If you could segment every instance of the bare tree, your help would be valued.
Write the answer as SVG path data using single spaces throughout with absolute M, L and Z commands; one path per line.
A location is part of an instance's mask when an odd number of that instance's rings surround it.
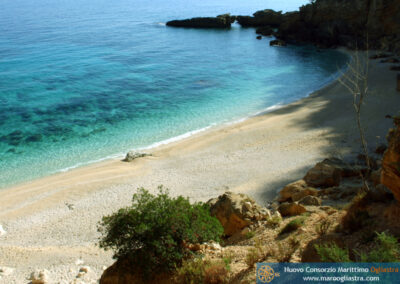
M 347 65 L 347 72 L 342 74 L 342 75 L 339 79 L 339 81 L 343 86 L 347 88 L 350 93 L 353 97 L 353 106 L 356 116 L 357 127 L 358 127 L 360 137 L 365 159 L 365 162 L 369 170 L 371 169 L 371 164 L 368 151 L 367 142 L 364 129 L 361 120 L 361 113 L 363 104 L 368 94 L 368 76 L 369 72 L 368 49 L 363 54 L 361 58 L 360 53 L 357 49 L 353 54 L 352 59 Z

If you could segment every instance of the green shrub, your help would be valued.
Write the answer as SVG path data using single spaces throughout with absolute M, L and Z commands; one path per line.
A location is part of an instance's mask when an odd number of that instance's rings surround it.
M 399 262 L 400 258 L 400 248 L 396 238 L 392 236 L 384 234 L 386 233 L 385 232 L 379 233 L 378 232 L 375 241 L 377 249 L 372 250 L 368 253 L 360 253 L 361 262 Z
M 303 226 L 306 219 L 305 217 L 300 217 L 291 221 L 280 231 L 280 235 L 292 232 L 296 230 L 302 226 Z
M 98 228 L 102 235 L 99 244 L 101 248 L 113 250 L 115 259 L 128 259 L 136 269 L 140 270 L 146 278 L 152 271 L 165 272 L 172 271 L 190 252 L 185 243 L 201 243 L 212 240 L 218 241 L 223 232 L 223 228 L 217 219 L 210 215 L 209 206 L 203 203 L 190 204 L 189 200 L 181 196 L 174 198 L 169 197 L 168 190 L 159 187 L 159 195 L 153 195 L 143 188 L 139 189 L 137 193 L 133 195 L 131 206 L 120 210 L 109 216 L 105 216 L 99 224 Z
M 246 238 L 249 239 L 253 238 L 256 234 L 254 231 L 248 231 L 245 235 Z
M 196 258 L 185 260 L 184 260 L 182 264 L 176 271 L 176 279 L 175 279 L 177 283 L 187 283 L 192 284 L 203 283 L 204 281 L 204 277 L 206 268 L 210 265 L 210 262 L 204 260 L 200 257 L 194 257 Z
M 182 264 L 176 271 L 175 282 L 177 283 L 188 284 L 186 283 L 193 284 L 204 283 L 206 284 L 211 283 L 215 284 L 220 283 L 226 283 L 228 279 L 229 273 L 229 265 L 225 260 L 217 260 L 213 261 L 209 260 L 205 260 L 200 257 L 195 257 L 188 260 L 184 260 Z
M 350 262 L 349 253 L 348 249 L 343 249 L 339 247 L 334 243 L 329 243 L 331 244 L 327 244 L 315 245 L 315 249 L 316 249 L 318 254 L 320 257 L 322 262 Z

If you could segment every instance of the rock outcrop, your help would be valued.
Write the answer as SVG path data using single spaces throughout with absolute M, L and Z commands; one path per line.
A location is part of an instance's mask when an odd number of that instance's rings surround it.
M 387 49 L 391 51 L 400 52 L 400 7 L 400 2 L 396 0 L 318 0 L 313 3 L 301 7 L 298 12 L 287 13 L 283 15 L 282 23 L 279 28 L 278 37 L 287 41 L 313 43 L 325 47 L 346 46 L 350 48 L 363 48 L 367 47 L 377 49 Z
M 394 118 L 395 128 L 390 130 L 388 135 L 388 139 L 389 145 L 384 155 L 382 164 L 381 183 L 391 190 L 396 199 L 400 204 L 400 118 Z
M 300 215 L 306 212 L 307 212 L 306 208 L 303 206 L 297 203 L 282 203 L 279 207 L 278 209 L 280 213 L 283 217 L 293 216 Z
M 176 20 L 170 21 L 165 24 L 168 26 L 178 27 L 197 28 L 230 28 L 232 23 L 235 21 L 236 17 L 229 14 L 223 14 L 225 15 L 220 15 L 216 17 L 199 17 L 188 19 L 180 20 Z
M 282 189 L 279 194 L 279 198 L 278 201 L 281 202 L 287 202 L 285 201 L 294 202 L 298 201 L 301 199 L 307 196 L 317 196 L 318 194 L 318 190 L 307 185 L 307 184 L 304 180 L 300 180 L 289 184 Z
M 321 187 L 323 188 L 337 186 L 340 184 L 341 178 L 341 170 L 335 165 L 329 162 L 329 160 L 325 160 L 322 162 L 318 163 L 311 169 L 307 173 L 304 178 L 307 185 L 314 187 Z
M 268 219 L 271 216 L 269 210 L 260 206 L 251 198 L 244 194 L 236 194 L 232 192 L 227 192 L 215 199 L 212 199 L 207 202 L 210 206 L 211 211 L 211 215 L 215 216 L 220 222 L 224 228 L 224 234 L 227 236 L 231 236 L 239 232 L 244 228 L 255 222 Z
M 258 11 L 253 14 L 253 16 L 237 16 L 237 20 L 240 25 L 244 27 L 260 27 L 264 26 L 275 27 L 279 27 L 281 24 L 283 20 L 283 16 L 281 11 L 276 12 L 276 11 L 268 9 L 264 10 Z

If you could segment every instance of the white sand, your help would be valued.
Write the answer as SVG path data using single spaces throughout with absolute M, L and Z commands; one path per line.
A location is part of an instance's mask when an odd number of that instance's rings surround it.
M 26 283 L 26 277 L 37 268 L 50 270 L 51 283 L 69 283 L 76 275 L 80 266 L 74 263 L 80 258 L 94 271 L 88 277 L 94 281 L 101 275 L 102 267 L 112 264 L 111 254 L 95 247 L 98 236 L 96 225 L 102 216 L 129 204 L 132 195 L 139 186 L 154 190 L 161 184 L 171 189 L 171 193 L 188 196 L 193 200 L 205 201 L 220 194 L 228 189 L 249 194 L 262 204 L 274 198 L 278 189 L 288 183 L 302 177 L 313 164 L 328 156 L 358 153 L 360 148 L 351 96 L 337 81 L 330 85 L 306 98 L 270 113 L 258 116 L 237 124 L 215 128 L 184 140 L 160 147 L 153 151 L 154 156 L 139 159 L 131 163 L 112 160 L 58 174 L 0 191 L 0 222 L 7 234 L 0 236 L 0 266 L 16 268 L 12 275 L 0 278 L 0 283 Z M 363 117 L 370 148 L 386 141 L 385 136 L 392 122 L 385 118 L 386 114 L 396 114 L 400 109 L 400 93 L 396 92 L 395 72 L 389 70 L 389 65 L 380 63 L 371 61 L 369 88 L 371 92 L 364 106 Z M 73 204 L 74 210 L 69 209 L 68 204 Z

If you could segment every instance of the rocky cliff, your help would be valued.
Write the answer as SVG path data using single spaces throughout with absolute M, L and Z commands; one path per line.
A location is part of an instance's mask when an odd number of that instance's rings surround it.
M 396 0 L 318 0 L 313 3 L 301 7 L 298 12 L 293 12 L 284 14 L 277 35 L 278 38 L 288 41 L 298 42 L 313 43 L 326 47 L 345 46 L 352 48 L 362 48 L 385 49 L 399 53 L 400 49 L 400 1 Z

